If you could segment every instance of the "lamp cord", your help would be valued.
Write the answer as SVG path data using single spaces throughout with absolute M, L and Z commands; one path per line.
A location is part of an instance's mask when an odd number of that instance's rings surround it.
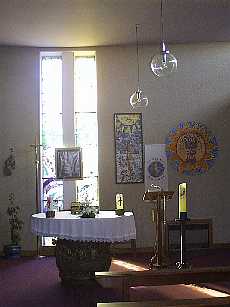
M 140 67 L 139 62 L 139 49 L 138 34 L 138 30 L 139 24 L 136 24 L 136 47 L 137 63 L 137 90 L 139 90 L 140 82 L 140 69 L 139 65 Z
M 164 41 L 164 24 L 163 9 L 163 0 L 161 0 L 161 13 L 160 17 L 161 27 L 161 43 L 165 42 Z

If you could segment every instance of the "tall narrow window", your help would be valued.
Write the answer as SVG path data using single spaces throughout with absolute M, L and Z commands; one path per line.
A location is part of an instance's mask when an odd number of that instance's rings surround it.
M 98 136 L 97 113 L 97 105 L 96 64 L 94 56 L 85 57 L 81 56 L 75 56 L 75 127 L 76 145 L 82 148 L 83 156 L 83 180 L 77 180 L 77 198 L 79 201 L 96 203 L 98 200 Z
M 52 196 L 53 199 L 57 201 L 61 209 L 69 209 L 72 201 L 78 200 L 84 202 L 86 201 L 95 204 L 98 202 L 98 136 L 97 115 L 96 66 L 95 55 L 86 55 L 83 53 L 64 52 L 60 54 L 41 55 L 41 96 L 40 107 L 41 111 L 40 115 L 41 139 L 42 146 L 41 153 L 41 211 L 45 211 L 45 207 L 48 196 Z M 70 147 L 77 146 L 82 148 L 83 164 L 83 179 L 70 181 L 60 180 L 56 180 L 55 167 L 55 148 Z M 44 238 L 43 245 L 50 245 L 51 240 Z
M 41 156 L 41 172 L 42 196 L 41 211 L 44 211 L 44 209 L 48 196 L 51 196 L 58 201 L 61 208 L 63 207 L 63 182 L 59 180 L 55 181 L 55 147 L 63 147 L 62 108 L 62 56 L 41 56 L 41 121 L 41 141 L 42 145 Z

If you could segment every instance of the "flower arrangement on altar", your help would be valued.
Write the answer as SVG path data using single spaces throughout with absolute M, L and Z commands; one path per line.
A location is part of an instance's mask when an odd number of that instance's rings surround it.
M 93 207 L 90 203 L 84 203 L 83 205 L 82 203 L 81 212 L 81 217 L 84 218 L 95 218 L 95 217 L 97 213 L 97 209 L 94 205 Z
M 95 218 L 96 214 L 100 213 L 99 212 L 99 204 L 95 201 L 93 197 L 89 195 L 90 193 L 89 194 L 90 185 L 84 185 L 79 192 L 77 186 L 77 201 L 71 203 L 74 205 L 72 210 L 74 215 L 75 208 L 76 210 L 77 208 L 77 215 L 78 213 L 80 217 L 85 218 Z M 80 199 L 78 199 L 79 193 L 80 195 Z

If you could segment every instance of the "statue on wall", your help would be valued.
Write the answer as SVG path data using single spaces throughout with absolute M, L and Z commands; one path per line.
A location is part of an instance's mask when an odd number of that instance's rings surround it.
M 10 147 L 10 153 L 9 157 L 5 160 L 3 167 L 3 175 L 6 176 L 11 176 L 12 174 L 12 170 L 16 169 L 15 168 L 15 158 L 13 152 L 14 152 L 12 147 L 11 149 Z

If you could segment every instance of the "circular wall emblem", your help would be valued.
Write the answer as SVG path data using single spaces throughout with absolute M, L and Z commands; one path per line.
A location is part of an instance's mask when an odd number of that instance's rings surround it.
M 172 161 L 178 172 L 182 174 L 191 175 L 201 174 L 209 170 L 213 165 L 218 154 L 219 148 L 217 142 L 216 137 L 212 135 L 205 125 L 197 122 L 186 122 L 184 123 L 180 123 L 177 127 L 172 129 L 166 139 L 166 154 L 168 159 Z
M 148 172 L 151 177 L 156 177 L 154 178 L 161 177 L 163 175 L 165 168 L 162 162 L 158 161 L 151 161 L 148 166 Z

